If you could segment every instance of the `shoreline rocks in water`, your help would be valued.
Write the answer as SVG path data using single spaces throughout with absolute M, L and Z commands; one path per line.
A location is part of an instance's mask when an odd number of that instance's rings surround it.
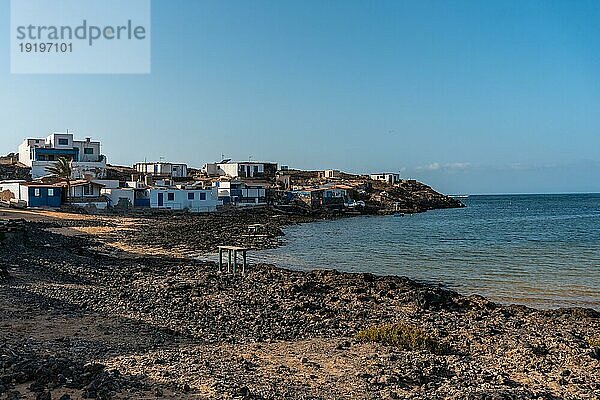
M 600 338 L 600 312 L 588 309 L 537 310 L 521 306 L 501 306 L 476 295 L 467 297 L 439 287 L 415 282 L 407 278 L 342 273 L 331 270 L 306 272 L 291 271 L 264 264 L 253 265 L 246 277 L 216 273 L 216 266 L 187 257 L 205 239 L 202 228 L 212 226 L 220 240 L 241 236 L 248 224 L 261 222 L 275 231 L 293 220 L 262 215 L 216 219 L 198 217 L 163 219 L 129 220 L 106 216 L 27 223 L 27 241 L 0 244 L 0 264 L 9 266 L 9 278 L 0 284 L 0 397 L 50 398 L 86 398 L 295 399 L 390 399 L 397 398 L 420 399 L 595 399 L 600 395 L 600 364 L 593 338 Z M 410 324 L 445 346 L 446 351 L 406 350 L 381 343 L 357 340 L 355 335 L 365 328 L 396 323 Z M 155 241 L 155 251 L 141 252 L 148 240 Z M 202 249 L 213 249 L 214 239 L 203 244 Z M 160 230 L 171 239 L 159 239 Z M 186 229 L 198 223 L 198 231 Z

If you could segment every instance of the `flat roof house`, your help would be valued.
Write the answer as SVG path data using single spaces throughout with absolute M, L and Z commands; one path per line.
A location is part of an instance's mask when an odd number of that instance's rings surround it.
M 217 190 L 218 196 L 225 204 L 232 204 L 239 207 L 250 206 L 259 206 L 268 204 L 267 193 L 268 189 L 267 184 L 258 182 L 245 182 L 235 179 L 233 180 L 218 180 L 213 183 L 215 189 Z
M 387 182 L 388 184 L 392 184 L 392 185 L 400 182 L 400 174 L 396 173 L 378 173 L 374 174 L 369 174 L 371 180 L 375 180 Z
M 12 199 L 16 201 L 24 201 L 27 207 L 60 207 L 62 204 L 62 198 L 63 188 L 61 184 L 54 184 L 39 182 L 11 181 L 0 182 L 0 194 L 3 201 L 9 201 Z
M 183 163 L 159 162 L 141 162 L 134 164 L 134 169 L 139 173 L 144 175 L 148 175 L 156 177 L 183 178 L 187 177 L 188 173 L 188 168 L 187 164 Z
M 71 133 L 53 133 L 45 138 L 26 138 L 18 148 L 19 162 L 31 168 L 32 179 L 37 179 L 49 175 L 46 168 L 53 165 L 59 158 L 66 158 L 72 161 L 72 179 L 85 179 L 104 178 L 106 175 L 106 157 L 101 154 L 101 146 L 99 141 L 92 141 L 90 137 L 83 140 L 74 140 L 74 135 Z
M 276 175 L 278 164 L 270 162 L 244 161 L 238 161 L 224 160 L 219 163 L 206 163 L 201 170 L 209 176 L 228 176 L 234 178 L 259 178 L 274 179 Z
M 67 203 L 74 206 L 85 207 L 93 206 L 99 209 L 107 209 L 109 200 L 104 194 L 103 196 L 101 189 L 105 187 L 105 185 L 97 182 L 84 180 L 78 180 L 70 183 L 70 190 L 66 202 Z M 59 184 L 66 189 L 66 182 L 60 182 Z
M 178 210 L 187 210 L 195 213 L 212 212 L 217 210 L 217 206 L 224 204 L 218 198 L 216 190 L 210 189 L 191 189 L 169 188 L 150 188 L 148 191 L 151 208 Z

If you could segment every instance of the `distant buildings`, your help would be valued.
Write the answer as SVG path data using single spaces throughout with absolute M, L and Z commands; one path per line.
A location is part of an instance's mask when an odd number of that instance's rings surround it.
M 45 138 L 29 138 L 24 140 L 22 144 L 18 147 L 18 156 L 19 162 L 31 168 L 31 174 L 33 179 L 37 179 L 49 175 L 46 168 L 53 165 L 60 158 L 66 158 L 72 161 L 72 179 L 87 179 L 104 178 L 106 174 L 106 157 L 101 154 L 100 142 L 91 140 L 89 137 L 84 140 L 74 140 L 74 135 L 71 133 L 54 133 Z
M 345 173 L 335 169 L 307 171 L 290 169 L 283 165 L 279 171 L 277 163 L 253 161 L 232 161 L 228 159 L 203 165 L 202 174 L 195 173 L 188 177 L 188 166 L 184 163 L 162 162 L 139 162 L 133 165 L 133 170 L 123 167 L 111 168 L 108 181 L 106 159 L 101 153 L 100 142 L 89 139 L 75 141 L 73 133 L 54 133 L 43 139 L 33 138 L 25 139 L 18 149 L 18 159 L 23 165 L 31 167 L 33 182 L 19 181 L 0 181 L 0 200 L 3 206 L 57 207 L 64 205 L 101 208 L 140 208 L 189 211 L 195 213 L 212 212 L 224 207 L 253 207 L 271 204 L 282 206 L 354 210 L 357 206 L 365 207 L 364 199 L 374 180 L 393 185 L 400 182 L 400 175 L 395 173 L 380 173 L 367 176 Z M 61 157 L 70 160 L 73 171 L 68 191 L 65 180 L 48 173 L 47 168 L 54 165 Z M 17 162 L 15 154 L 0 159 L 0 163 L 12 165 Z
M 188 168 L 187 164 L 183 163 L 159 162 L 142 162 L 134 164 L 134 168 L 138 173 L 155 177 L 172 178 L 183 178 L 187 177 L 188 173 Z
M 400 174 L 396 173 L 377 173 L 375 174 L 370 174 L 370 179 L 375 180 L 382 181 L 392 185 L 400 182 Z

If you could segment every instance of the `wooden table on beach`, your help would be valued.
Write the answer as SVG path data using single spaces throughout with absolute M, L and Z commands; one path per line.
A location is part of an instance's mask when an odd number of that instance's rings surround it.
M 245 275 L 245 270 L 247 266 L 247 256 L 246 252 L 250 249 L 236 246 L 218 246 L 219 252 L 219 261 L 218 265 L 219 267 L 219 272 L 222 272 L 223 264 L 223 251 L 226 250 L 228 254 L 227 272 L 231 272 L 232 262 L 232 254 L 233 256 L 233 273 L 235 274 L 237 270 L 237 258 L 238 252 L 241 252 L 243 261 L 242 266 L 242 274 Z

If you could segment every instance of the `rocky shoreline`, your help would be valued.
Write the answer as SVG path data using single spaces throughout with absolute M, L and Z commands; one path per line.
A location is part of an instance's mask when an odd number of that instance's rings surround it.
M 87 216 L 31 218 L 21 237 L 0 243 L 0 263 L 7 266 L 9 276 L 0 281 L 0 397 L 41 399 L 117 398 L 264 399 L 591 399 L 600 398 L 600 351 L 596 342 L 600 336 L 600 312 L 588 309 L 537 310 L 521 306 L 499 305 L 477 296 L 467 296 L 400 277 L 383 277 L 327 271 L 297 272 L 264 264 L 252 265 L 246 277 L 217 273 L 215 263 L 195 261 L 196 253 L 212 250 L 224 241 L 261 248 L 277 246 L 282 226 L 311 219 L 261 212 L 218 216 L 173 216 L 151 217 Z M 360 341 L 354 335 L 367 327 L 399 322 L 418 327 L 447 348 L 443 354 Z M 245 236 L 247 225 L 261 223 L 262 236 Z

